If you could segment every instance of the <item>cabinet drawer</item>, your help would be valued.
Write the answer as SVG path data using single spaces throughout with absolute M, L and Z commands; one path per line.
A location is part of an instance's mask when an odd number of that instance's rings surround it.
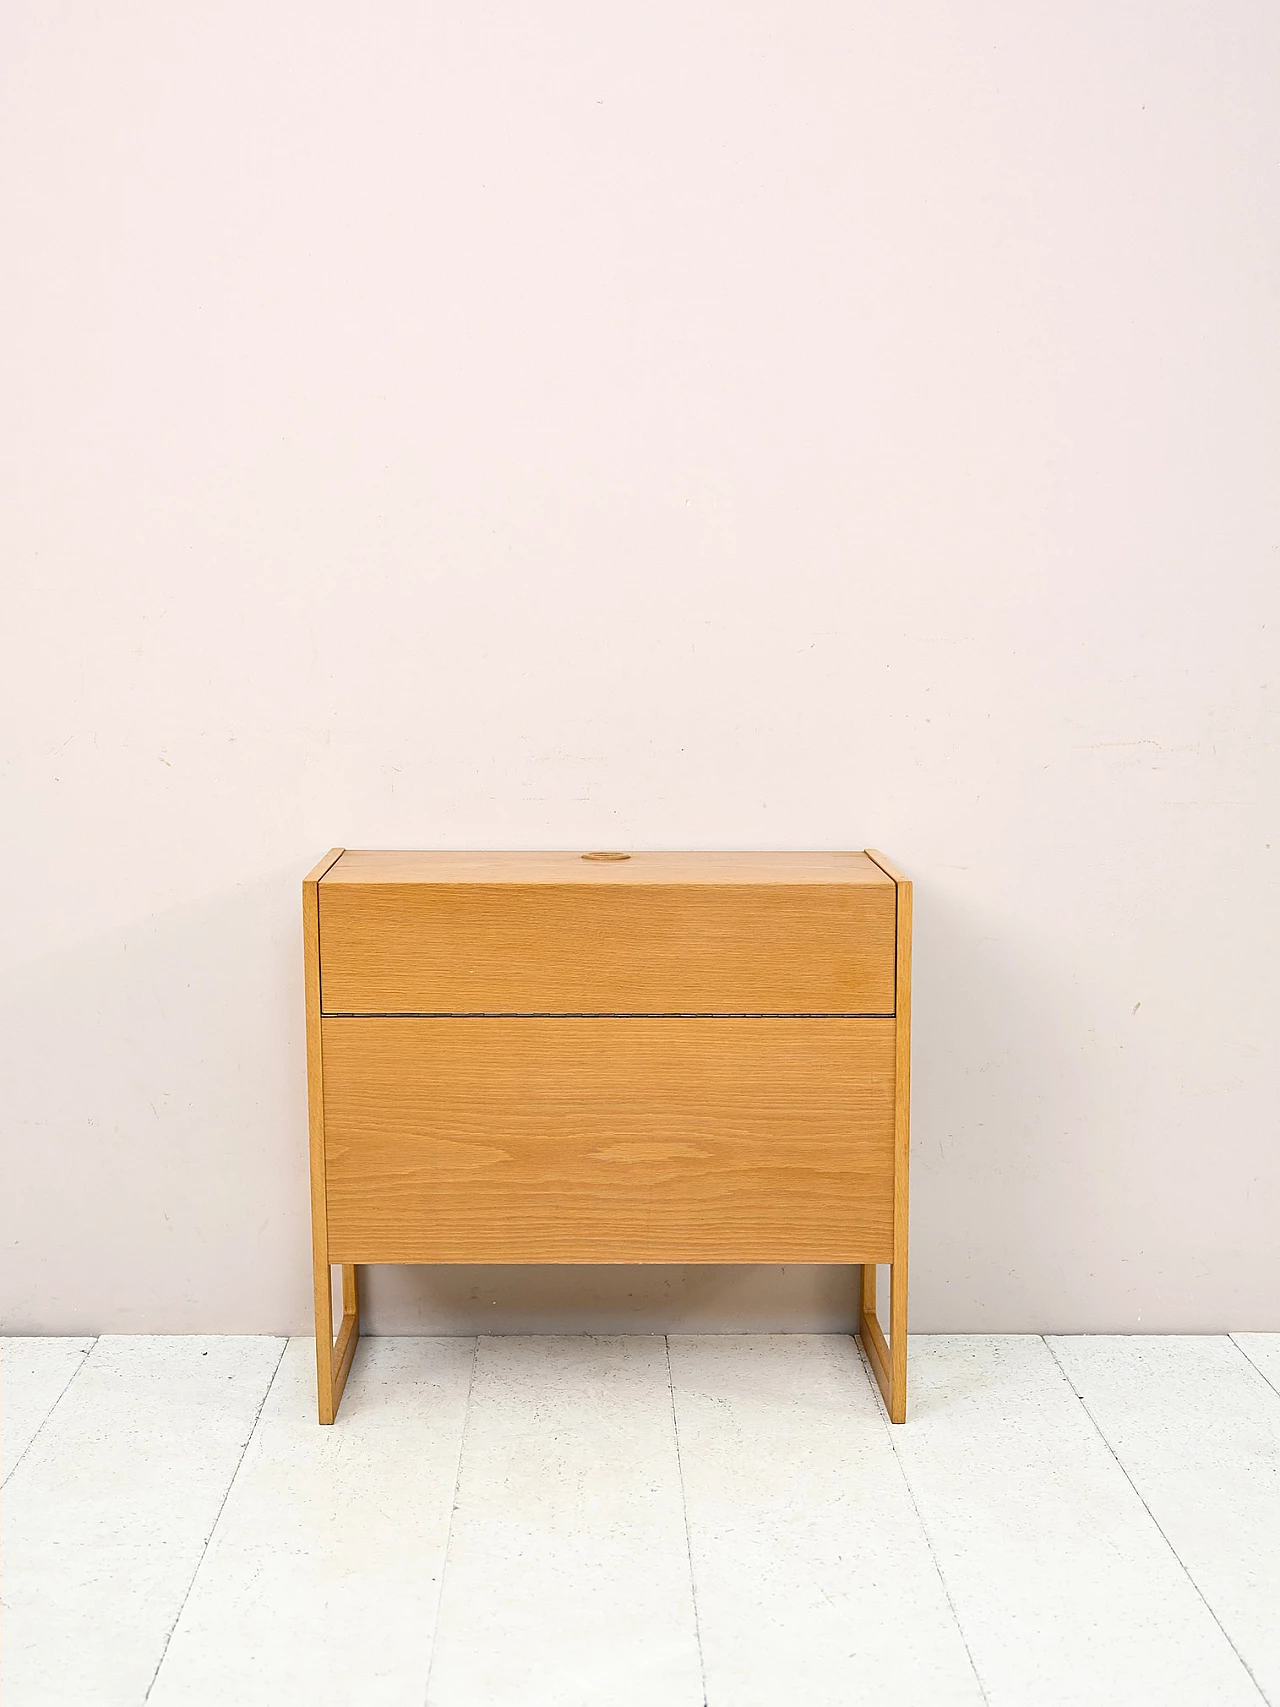
M 457 856 L 344 855 L 318 885 L 322 1004 L 325 1014 L 890 1014 L 894 1010 L 896 887 L 863 855 L 788 856 L 783 881 L 769 865 L 770 856 L 734 855 L 727 880 L 718 880 L 713 855 L 680 866 L 675 856 L 637 855 L 624 866 L 586 865 L 574 854 L 515 855 L 510 881 L 460 880 Z M 429 863 L 390 866 L 395 858 Z
M 891 1019 L 637 1018 L 329 1018 L 323 1020 L 324 1134 L 329 1261 L 354 1263 L 477 1262 L 886 1262 L 893 1251 L 894 1023 Z

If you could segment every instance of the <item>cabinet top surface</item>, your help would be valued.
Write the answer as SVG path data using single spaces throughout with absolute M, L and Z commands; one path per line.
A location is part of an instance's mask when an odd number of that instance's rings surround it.
M 595 884 L 618 885 L 673 884 L 751 885 L 838 884 L 893 886 L 892 879 L 863 852 L 696 852 L 636 851 L 624 859 L 591 859 L 576 851 L 410 851 L 345 850 L 320 880 L 325 886 L 363 884 Z

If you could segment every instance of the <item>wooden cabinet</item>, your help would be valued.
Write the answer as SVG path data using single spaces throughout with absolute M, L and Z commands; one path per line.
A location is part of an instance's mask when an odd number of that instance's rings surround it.
M 876 853 L 395 853 L 334 850 L 303 883 L 320 1421 L 332 1422 L 358 1335 L 357 1265 L 370 1263 L 837 1262 L 864 1265 L 858 1325 L 892 1419 L 905 1416 L 905 1358 L 911 885 Z M 875 1311 L 875 1264 L 891 1264 L 891 1336 L 887 1345 Z M 333 1344 L 329 1265 L 343 1266 L 344 1319 Z

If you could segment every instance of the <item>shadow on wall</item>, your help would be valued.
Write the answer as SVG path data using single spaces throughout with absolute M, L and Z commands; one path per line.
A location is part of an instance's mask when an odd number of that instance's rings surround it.
M 305 1326 L 311 1304 L 299 872 L 289 869 L 162 913 L 16 969 L 7 981 L 1 1030 L 5 1191 L 0 1206 L 0 1285 L 5 1331 L 21 1333 L 181 1332 L 278 1332 Z
M 761 1332 L 851 1332 L 855 1324 L 857 1269 L 846 1266 L 606 1265 L 370 1268 L 362 1271 L 362 1328 L 374 1334 Z
M 1106 1093 L 1107 1072 L 1081 1045 L 1104 997 L 1091 980 L 1087 958 L 1073 965 L 1054 958 L 1051 930 L 1021 943 L 1011 931 L 1009 913 L 981 915 L 952 892 L 917 887 L 913 1033 L 913 1087 L 911 1327 L 935 1332 L 1080 1330 L 1081 1289 L 1071 1283 L 1082 1254 L 1101 1273 L 1123 1259 L 1132 1232 L 1114 1212 L 1113 1199 L 1123 1165 L 1108 1131 L 1116 1117 Z

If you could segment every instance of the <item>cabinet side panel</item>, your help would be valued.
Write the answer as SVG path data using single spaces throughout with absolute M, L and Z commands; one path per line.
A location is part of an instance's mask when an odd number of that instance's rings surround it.
M 319 1273 L 323 1267 L 326 1288 L 328 1283 L 327 1218 L 325 1191 L 322 1007 L 318 890 L 320 877 L 341 857 L 342 849 L 332 849 L 304 880 L 302 887 L 303 956 L 305 1007 L 310 1171 L 314 1262 L 317 1276 L 317 1305 L 319 1309 Z M 328 1308 L 328 1290 L 323 1297 Z
M 324 1019 L 325 1139 L 330 1257 L 341 1262 L 887 1262 L 893 1253 L 894 1127 L 894 1019 L 435 1019 L 382 1017 Z
M 913 885 L 904 878 L 897 885 L 897 999 L 895 1025 L 895 1091 L 894 1252 L 891 1285 L 890 1362 L 891 1377 L 889 1407 L 891 1420 L 901 1424 L 906 1418 L 909 1209 L 911 1021 Z
M 905 1274 L 908 1250 L 908 1222 L 910 1145 L 913 889 L 910 881 L 903 880 L 898 884 L 897 957 L 895 1040 L 895 1263 L 901 1263 Z
M 876 1314 L 875 1269 L 864 1266 L 862 1284 L 861 1331 L 864 1347 L 892 1422 L 900 1424 L 906 1420 L 909 1215 L 910 1095 L 913 893 L 911 881 L 878 850 L 867 849 L 867 857 L 894 881 L 896 890 L 895 1005 L 894 1183 L 893 1248 L 890 1283 L 890 1337 L 887 1345 Z

